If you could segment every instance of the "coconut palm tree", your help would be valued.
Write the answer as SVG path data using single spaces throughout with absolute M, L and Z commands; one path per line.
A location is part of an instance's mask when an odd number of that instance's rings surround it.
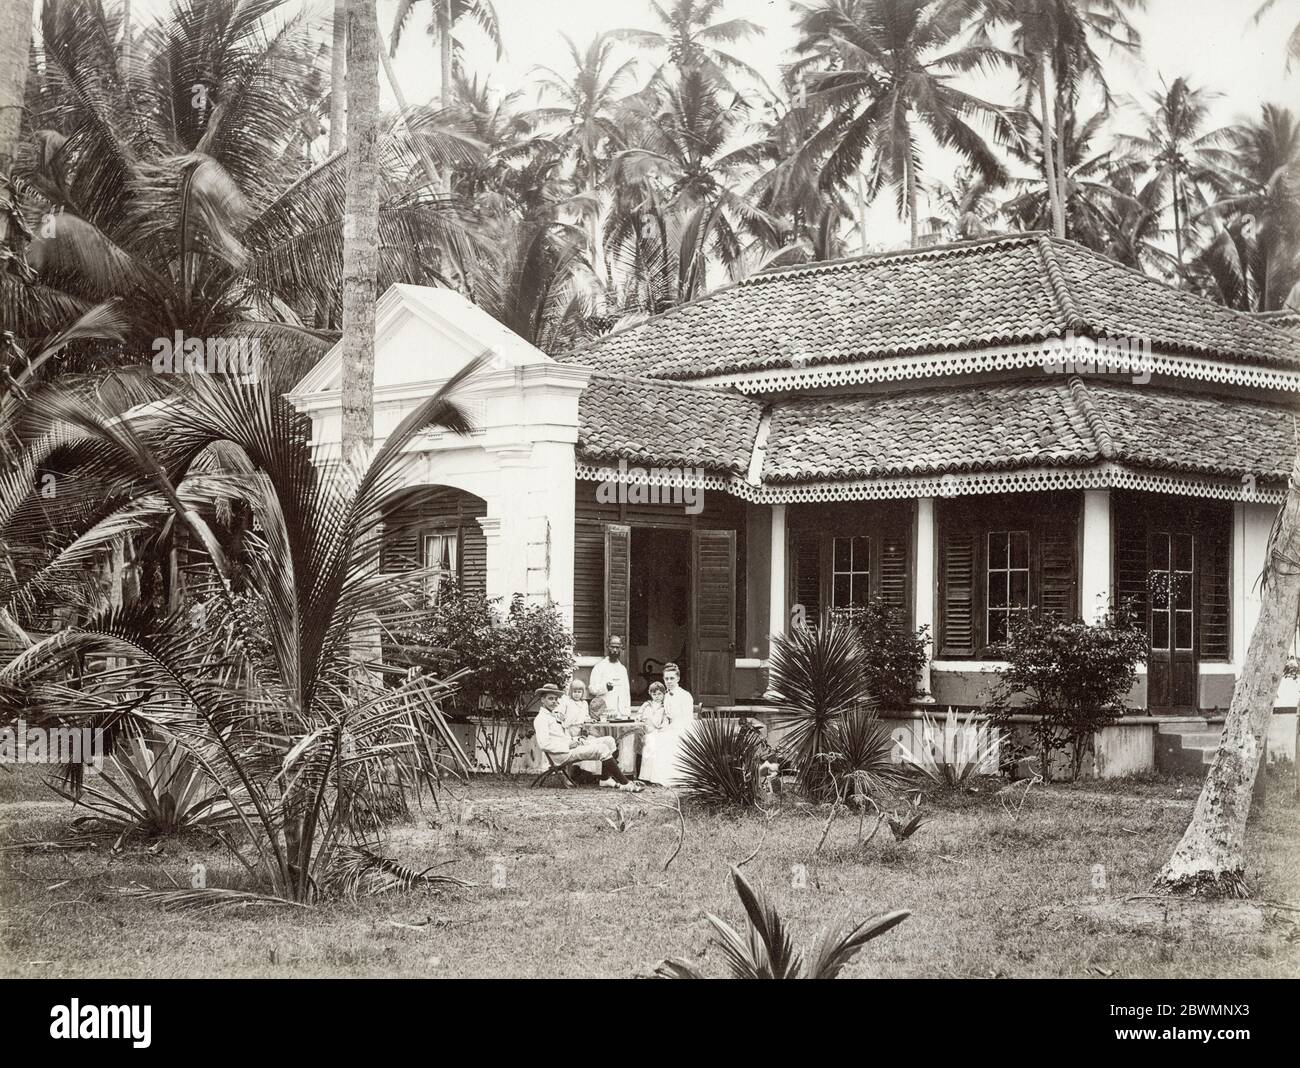
M 302 94 L 285 90 L 312 83 L 314 59 L 299 18 L 274 22 L 279 0 L 174 0 L 171 10 L 136 43 L 130 70 L 122 66 L 113 18 L 97 0 L 49 0 L 42 7 L 40 104 L 15 174 L 34 234 L 28 256 L 35 273 L 30 285 L 0 274 L 0 314 L 20 338 L 38 337 L 97 303 L 116 296 L 129 320 L 126 353 L 147 353 L 155 340 L 174 336 L 219 337 L 236 330 L 276 339 L 279 354 L 300 347 L 296 370 L 319 355 L 323 343 L 311 327 L 337 325 L 343 264 L 344 160 L 336 155 L 303 174 L 301 156 L 291 148 L 301 138 Z M 474 156 L 474 145 L 450 131 L 438 113 L 421 113 L 413 134 L 394 134 L 386 122 L 377 144 L 380 158 L 380 281 L 436 282 L 469 248 L 462 222 L 449 202 L 429 189 L 410 141 L 416 136 L 446 163 Z
M 702 70 L 687 70 L 678 81 L 664 82 L 652 100 L 636 100 L 629 116 L 634 128 L 632 146 L 615 155 L 611 177 L 621 193 L 620 211 L 653 227 L 664 226 L 659 239 L 669 248 L 667 218 L 676 221 L 677 300 L 689 300 L 707 289 L 707 260 L 714 256 L 734 279 L 745 272 L 746 236 L 769 248 L 778 247 L 779 234 L 773 220 L 750 202 L 744 185 L 764 159 L 763 141 L 736 142 L 748 120 L 748 107 L 738 98 L 726 103 L 720 100 L 709 77 Z
M 899 217 L 909 221 L 913 246 L 918 236 L 917 196 L 925 175 L 917 138 L 924 129 L 942 146 L 956 151 L 982 179 L 996 185 L 1006 180 L 1006 168 L 971 119 L 989 120 L 1000 137 L 1010 135 L 1007 117 L 1001 109 L 956 87 L 949 79 L 951 72 L 967 71 L 1002 61 L 1003 54 L 991 46 L 950 48 L 961 31 L 966 12 L 962 2 L 931 3 L 927 0 L 825 0 L 817 5 L 798 5 L 798 71 L 806 80 L 809 103 L 822 118 L 821 126 L 802 146 L 799 153 L 819 164 L 823 189 L 844 185 L 866 165 L 866 197 L 873 199 L 889 186 L 895 190 Z
M 454 37 L 455 28 L 461 20 L 468 19 L 478 25 L 496 47 L 498 60 L 501 56 L 503 48 L 498 16 L 490 0 L 429 0 L 431 16 L 427 31 L 436 41 L 439 49 L 440 101 L 445 109 L 453 104 L 454 75 L 458 67 L 459 46 Z M 404 29 L 419 0 L 399 0 L 390 36 L 390 54 L 395 56 Z
M 931 184 L 927 198 L 932 207 L 937 206 L 940 212 L 926 220 L 931 233 L 940 233 L 950 240 L 976 239 L 986 236 L 994 230 L 994 216 L 997 210 L 994 192 L 985 181 L 963 166 L 954 172 L 951 184 L 938 181 Z
M 1130 51 L 1140 47 L 1140 36 L 1128 19 L 1128 11 L 1145 7 L 1145 0 L 970 0 L 965 13 L 979 15 L 971 43 L 990 48 L 1000 27 L 1011 26 L 1013 52 L 1018 58 L 1024 108 L 1037 107 L 1041 165 L 1055 233 L 1066 236 L 1065 206 L 1067 177 L 1066 145 L 1056 133 L 1068 125 L 1085 83 L 1092 82 L 1102 93 L 1103 105 L 1109 105 L 1110 96 L 1101 59 L 1093 44 L 1099 42 Z
M 544 66 L 533 69 L 540 92 L 558 102 L 537 108 L 529 118 L 549 131 L 547 136 L 572 162 L 575 186 L 583 191 L 584 200 L 579 206 L 587 224 L 595 281 L 599 290 L 608 291 L 611 281 L 605 261 L 601 229 L 602 206 L 599 188 L 606 177 L 612 154 L 627 146 L 620 118 L 629 102 L 623 91 L 636 67 L 635 58 L 615 64 L 617 46 L 611 34 L 599 34 L 582 51 L 568 36 L 564 37 L 572 65 L 566 74 Z
M 70 626 L 30 625 L 0 659 L 0 718 L 18 713 L 85 722 L 126 706 L 138 720 L 178 741 L 234 810 L 244 833 L 242 842 L 225 841 L 254 881 L 250 891 L 165 892 L 160 896 L 179 904 L 205 905 L 267 894 L 303 904 L 326 895 L 338 881 L 396 869 L 374 853 L 375 843 L 357 830 L 353 807 L 364 796 L 366 772 L 388 753 L 400 752 L 421 768 L 434 741 L 467 764 L 437 707 L 447 687 L 415 681 L 395 690 L 358 680 L 352 635 L 395 602 L 394 579 L 377 573 L 381 504 L 394 490 L 405 447 L 427 426 L 465 434 L 471 427 L 452 397 L 478 364 L 475 360 L 401 422 L 369 462 L 321 467 L 314 462 L 303 417 L 266 385 L 218 375 L 189 376 L 159 403 L 138 405 L 138 391 L 152 385 L 113 374 L 89 388 L 47 382 L 27 398 L 20 428 L 23 447 L 73 465 L 83 492 L 80 522 L 20 575 L 25 591 L 9 590 L 4 611 L 63 576 L 83 574 L 85 563 L 129 533 L 166 521 L 186 530 L 201 565 L 184 611 L 160 611 L 157 603 L 129 595 L 116 604 L 85 590 Z M 227 553 L 211 519 L 219 501 L 235 497 L 246 503 L 256 521 L 239 554 Z M 33 487 L 8 478 L 0 488 L 0 524 L 6 545 L 35 540 L 13 529 L 13 496 L 31 496 Z M 131 670 L 87 670 L 75 689 L 64 682 L 68 668 L 86 656 L 126 658 Z
M 344 231 L 342 305 L 342 449 L 344 457 L 371 444 L 373 433 L 373 401 L 375 302 L 377 298 L 379 235 L 379 90 L 378 29 L 374 0 L 349 0 L 347 11 L 347 93 L 350 130 L 347 140 L 345 217 L 349 224 Z
M 1287 69 L 1290 70 L 1292 62 L 1300 62 L 1300 22 L 1297 22 L 1288 37 L 1286 45 L 1287 61 Z M 1276 6 L 1278 0 L 1264 0 L 1253 15 L 1252 21 L 1257 24 L 1263 19 L 1266 14 Z
M 1193 284 L 1229 305 L 1242 310 L 1274 310 L 1289 306 L 1300 307 L 1300 214 L 1295 207 L 1300 200 L 1300 126 L 1291 110 L 1267 103 L 1262 107 L 1259 119 L 1238 127 L 1233 138 L 1232 192 L 1219 198 L 1202 216 L 1213 228 L 1213 234 L 1192 266 Z
M 652 82 L 665 76 L 671 67 L 677 78 L 689 71 L 698 70 L 717 88 L 734 94 L 739 91 L 732 78 L 739 75 L 766 90 L 768 84 L 756 69 L 722 47 L 762 35 L 763 30 L 756 24 L 740 17 L 715 22 L 726 0 L 674 0 L 667 5 L 651 0 L 649 5 L 660 28 L 656 30 L 626 29 L 612 31 L 611 37 L 631 43 L 643 49 L 666 54 L 665 62 L 657 68 Z
M 1205 129 L 1212 99 L 1217 95 L 1192 86 L 1181 76 L 1157 93 L 1150 94 L 1151 107 L 1144 113 L 1146 130 L 1141 136 L 1121 135 L 1116 139 L 1119 151 L 1150 168 L 1157 188 L 1172 210 L 1173 228 L 1177 265 L 1183 266 L 1185 248 L 1190 242 L 1194 217 L 1202 213 L 1211 199 L 1227 194 L 1230 189 L 1229 169 L 1235 157 L 1231 147 L 1234 132 L 1231 127 Z
M 1110 203 L 1120 195 L 1111 183 L 1114 166 L 1110 150 L 1097 151 L 1095 146 L 1104 131 L 1107 115 L 1100 111 L 1082 120 L 1074 110 L 1066 111 L 1054 137 L 1063 164 L 1064 183 L 1052 181 L 1053 169 L 1043 163 L 1042 141 L 1037 135 L 1039 118 L 1028 111 L 1020 113 L 1015 120 L 1020 135 L 1011 142 L 1012 156 L 1035 177 L 1013 179 L 1008 184 L 1017 194 L 1002 205 L 1001 212 L 1018 230 L 1054 230 L 1058 201 L 1052 198 L 1054 188 L 1061 199 L 1065 236 L 1100 251 L 1105 251 L 1109 238 Z

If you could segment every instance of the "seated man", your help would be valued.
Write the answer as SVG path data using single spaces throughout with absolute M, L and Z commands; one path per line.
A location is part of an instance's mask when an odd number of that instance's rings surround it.
M 547 684 L 536 692 L 541 695 L 542 705 L 533 723 L 538 746 L 549 755 L 556 765 L 565 765 L 588 760 L 600 761 L 601 767 L 601 786 L 618 788 L 628 792 L 640 792 L 641 787 L 627 779 L 619 767 L 615 756 L 616 742 L 610 737 L 588 738 L 573 737 L 566 728 L 563 711 L 559 707 L 561 692 L 558 686 Z

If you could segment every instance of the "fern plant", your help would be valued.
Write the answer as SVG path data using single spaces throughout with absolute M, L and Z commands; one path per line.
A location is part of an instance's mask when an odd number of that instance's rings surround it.
M 882 935 L 910 916 L 908 909 L 878 914 L 856 924 L 843 919 L 837 920 L 820 932 L 807 958 L 795 945 L 788 927 L 769 897 L 750 883 L 736 866 L 731 866 L 731 876 L 748 918 L 748 935 L 744 937 L 725 921 L 710 913 L 705 916 L 716 934 L 710 941 L 722 951 L 729 978 L 750 979 L 834 979 L 868 942 Z M 668 958 L 656 965 L 655 974 L 661 978 L 706 978 L 696 965 L 680 958 Z

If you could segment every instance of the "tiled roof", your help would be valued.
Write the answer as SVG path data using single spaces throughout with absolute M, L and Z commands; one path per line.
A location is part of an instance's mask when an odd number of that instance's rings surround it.
M 916 390 L 886 394 L 829 396 L 788 400 L 778 404 L 773 414 L 762 476 L 765 483 L 877 478 L 1064 465 L 1085 466 L 1110 460 L 1138 467 L 1204 473 L 1233 477 L 1251 474 L 1263 479 L 1286 477 L 1295 451 L 1293 409 L 1146 387 L 1087 383 L 1077 377 L 1056 382 Z
M 763 405 L 733 391 L 639 378 L 595 374 L 580 397 L 578 455 L 582 461 L 598 463 L 627 459 L 630 463 L 698 467 L 740 475 L 747 473 Z
M 1137 387 L 1089 384 L 1085 391 L 1095 405 L 1113 445 L 1113 458 L 1138 466 L 1237 477 L 1249 475 L 1265 479 L 1285 479 L 1290 472 L 1296 449 L 1297 408 L 1290 405 L 1262 404 L 1220 397 Z
M 1036 232 L 801 266 L 759 274 L 604 337 L 568 358 L 610 373 L 684 379 L 751 370 L 838 363 L 891 356 L 976 349 L 1005 344 L 1028 343 L 1073 334 L 1149 341 L 1154 350 L 1300 368 L 1300 346 L 1281 323 L 1234 311 L 1120 265 L 1073 242 Z

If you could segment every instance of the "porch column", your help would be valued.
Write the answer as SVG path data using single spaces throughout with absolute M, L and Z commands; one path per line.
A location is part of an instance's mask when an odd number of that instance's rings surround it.
M 929 627 L 932 642 L 930 652 L 921 670 L 919 686 L 927 695 L 931 694 L 931 661 L 938 650 L 938 637 L 936 631 L 935 594 L 936 590 L 936 540 L 935 499 L 931 497 L 917 499 L 916 524 L 914 603 L 914 628 Z
M 770 510 L 770 579 L 769 602 L 769 629 L 772 634 L 784 635 L 788 628 L 787 608 L 786 549 L 786 504 L 773 504 Z
M 1090 489 L 1083 492 L 1082 529 L 1082 548 L 1080 574 L 1081 616 L 1086 623 L 1098 623 L 1110 607 L 1112 572 L 1111 504 L 1110 489 Z
M 489 515 L 479 521 L 486 535 L 487 549 L 488 597 L 501 596 L 507 605 L 514 593 L 528 594 L 527 542 L 529 537 L 528 490 L 531 445 L 522 444 L 487 449 L 498 470 L 499 490 L 496 500 L 489 502 Z

